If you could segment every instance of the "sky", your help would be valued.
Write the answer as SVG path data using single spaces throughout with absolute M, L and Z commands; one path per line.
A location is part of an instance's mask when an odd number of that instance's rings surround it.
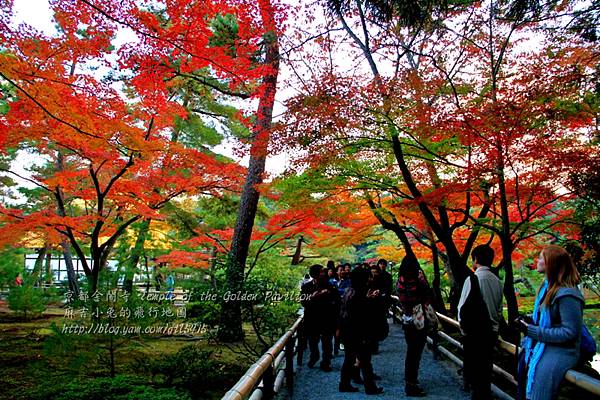
M 56 31 L 52 19 L 52 15 L 48 0 L 14 0 L 14 23 L 25 23 L 48 35 L 53 35 Z M 17 157 L 11 168 L 15 172 L 23 176 L 31 176 L 27 170 L 31 165 L 44 163 L 44 161 L 30 154 L 20 151 Z M 287 154 L 283 153 L 269 156 L 266 163 L 266 169 L 271 178 L 280 174 L 286 169 L 289 158 Z M 213 150 L 219 153 L 235 160 L 244 166 L 248 166 L 248 156 L 241 158 L 234 154 L 234 149 L 237 144 L 232 141 L 225 141 L 220 145 L 216 146 Z M 279 88 L 275 106 L 274 115 L 281 115 L 284 110 L 282 103 L 285 99 L 290 96 L 290 91 L 283 88 L 285 79 L 285 75 L 289 73 L 285 70 L 281 72 L 282 77 L 279 81 Z M 123 29 L 117 33 L 117 35 L 113 41 L 113 45 L 118 48 L 122 44 L 135 40 L 135 35 L 130 31 Z M 26 187 L 32 187 L 32 184 L 14 177 L 17 182 Z

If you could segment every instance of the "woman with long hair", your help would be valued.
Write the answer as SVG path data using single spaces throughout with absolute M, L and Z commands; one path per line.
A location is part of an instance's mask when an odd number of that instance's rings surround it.
M 580 277 L 567 251 L 560 246 L 549 245 L 542 250 L 538 258 L 537 271 L 545 274 L 545 279 L 539 291 L 535 301 L 532 324 L 519 319 L 520 327 L 526 335 L 523 342 L 523 352 L 519 365 L 519 398 L 530 400 L 551 400 L 556 398 L 560 384 L 568 370 L 576 366 L 579 359 L 583 316 L 584 299 L 577 287 Z
M 405 256 L 400 264 L 398 281 L 396 286 L 403 315 L 403 327 L 407 348 L 405 359 L 405 392 L 408 397 L 425 397 L 425 393 L 419 384 L 418 375 L 421 358 L 427 336 L 427 322 L 423 312 L 427 305 L 432 303 L 433 298 L 431 289 L 416 257 L 411 254 Z

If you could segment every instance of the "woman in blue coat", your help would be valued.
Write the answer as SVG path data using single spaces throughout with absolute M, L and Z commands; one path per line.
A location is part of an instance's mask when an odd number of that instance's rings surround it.
M 583 316 L 584 299 L 577 287 L 579 275 L 567 251 L 559 246 L 551 245 L 543 248 L 538 260 L 537 271 L 545 274 L 545 279 L 536 298 L 532 324 L 520 322 L 526 336 L 523 342 L 523 354 L 520 365 L 519 384 L 519 397 L 529 400 L 551 400 L 556 399 L 560 385 L 567 371 L 577 365 L 579 358 Z

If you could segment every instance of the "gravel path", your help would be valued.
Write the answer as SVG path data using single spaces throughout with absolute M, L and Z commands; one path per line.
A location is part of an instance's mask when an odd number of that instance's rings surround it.
M 291 400 L 316 400 L 320 399 L 343 400 L 370 399 L 374 400 L 395 399 L 414 399 L 405 397 L 404 390 L 404 358 L 406 346 L 403 333 L 400 325 L 390 324 L 390 335 L 380 346 L 380 354 L 373 357 L 374 371 L 384 379 L 377 384 L 385 389 L 383 394 L 375 396 L 366 396 L 362 385 L 353 385 L 361 388 L 359 393 L 338 393 L 338 385 L 341 366 L 343 362 L 343 350 L 338 356 L 334 358 L 332 364 L 333 372 L 327 373 L 323 372 L 317 368 L 309 369 L 306 364 L 309 354 L 305 354 L 304 365 L 298 367 L 295 380 L 293 396 L 283 390 L 279 397 Z M 462 378 L 457 374 L 457 369 L 448 361 L 435 361 L 430 350 L 426 348 L 422 359 L 419 379 L 423 388 L 428 393 L 427 399 L 441 399 L 466 400 L 471 397 L 461 389 Z

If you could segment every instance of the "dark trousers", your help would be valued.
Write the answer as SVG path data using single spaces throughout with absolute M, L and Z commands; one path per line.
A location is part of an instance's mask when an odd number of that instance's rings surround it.
M 405 382 L 408 384 L 416 384 L 418 381 L 419 368 L 422 355 L 425 345 L 427 336 L 426 333 L 426 329 L 422 329 L 418 330 L 413 324 L 403 326 L 407 348 L 405 360 Z
M 519 355 L 517 374 L 517 395 L 516 400 L 526 400 L 526 386 L 528 370 L 527 365 L 525 361 L 525 352 L 521 351 Z
M 319 346 L 319 342 L 321 342 L 322 352 L 322 358 L 321 365 L 323 366 L 327 365 L 328 367 L 331 363 L 331 360 L 333 356 L 333 339 L 334 333 L 327 331 L 323 332 L 313 331 L 308 334 L 308 341 L 310 352 L 310 358 L 309 362 L 316 363 L 320 358 Z
M 498 334 L 494 332 L 483 333 L 470 335 L 465 336 L 463 341 L 464 365 L 463 369 L 466 386 L 470 386 L 473 400 L 486 400 L 491 399 L 491 382 L 493 366 L 493 353 Z
M 350 385 L 352 378 L 358 375 L 356 369 L 355 364 L 358 359 L 359 362 L 359 367 L 362 372 L 365 390 L 370 390 L 375 388 L 375 382 L 373 378 L 372 353 L 373 349 L 373 344 L 369 342 L 362 342 L 364 343 L 344 344 L 345 348 L 344 360 L 341 371 L 340 385 Z

